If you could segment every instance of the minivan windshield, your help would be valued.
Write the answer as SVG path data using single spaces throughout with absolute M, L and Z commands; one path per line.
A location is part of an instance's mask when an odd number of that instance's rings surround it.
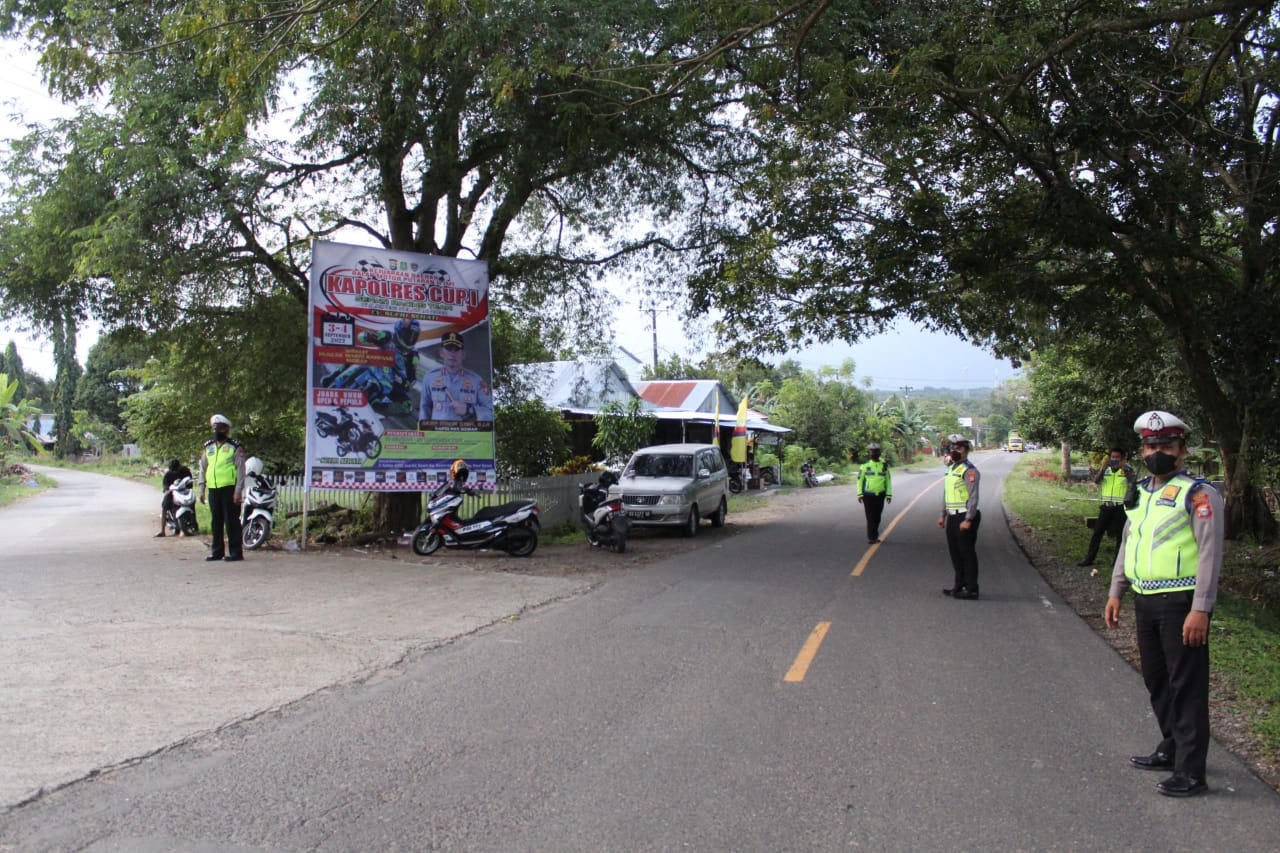
M 693 478 L 693 455 L 676 454 L 637 455 L 632 464 L 631 472 L 634 476 L 649 477 L 666 477 Z

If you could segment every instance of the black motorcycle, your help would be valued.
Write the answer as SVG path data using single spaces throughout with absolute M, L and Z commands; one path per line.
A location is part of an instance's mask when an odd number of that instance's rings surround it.
M 322 437 L 340 436 L 354 438 L 359 435 L 359 427 L 354 417 L 344 406 L 336 409 L 336 414 L 324 411 L 317 411 L 316 418 L 316 426 L 317 434 Z
M 374 432 L 372 423 L 367 419 L 357 419 L 358 427 L 353 431 L 349 430 L 338 438 L 336 450 L 339 456 L 345 456 L 353 452 L 362 454 L 370 459 L 376 459 L 381 453 L 381 441 Z
M 514 556 L 527 557 L 536 551 L 540 528 L 538 504 L 532 499 L 520 500 L 482 509 L 469 519 L 461 519 L 458 513 L 465 497 L 474 492 L 449 484 L 437 489 L 428 502 L 428 519 L 414 532 L 411 542 L 413 551 L 420 556 L 430 555 L 440 548 L 475 550 L 502 550 Z
M 604 471 L 595 483 L 579 484 L 580 523 L 592 547 L 606 547 L 618 554 L 626 551 L 626 536 L 630 524 L 623 510 L 621 497 L 609 498 L 608 489 L 618 483 L 618 477 L 614 472 Z

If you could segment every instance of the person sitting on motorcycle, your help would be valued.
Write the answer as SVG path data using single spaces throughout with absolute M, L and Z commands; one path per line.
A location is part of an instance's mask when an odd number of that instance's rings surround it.
M 156 534 L 154 538 L 163 538 L 166 534 L 166 513 L 171 512 L 176 513 L 177 508 L 174 502 L 170 487 L 174 483 L 193 476 L 191 470 L 180 462 L 176 457 L 169 461 L 168 468 L 163 476 L 162 485 L 163 493 L 160 531 Z M 180 527 L 177 531 L 178 536 L 184 535 Z

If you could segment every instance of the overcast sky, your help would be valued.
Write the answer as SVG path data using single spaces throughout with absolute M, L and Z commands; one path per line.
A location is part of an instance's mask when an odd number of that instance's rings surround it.
M 848 358 L 854 359 L 859 377 L 870 377 L 874 388 L 893 391 L 909 385 L 913 387 L 988 388 L 1015 375 L 1011 364 L 955 338 L 929 332 L 908 323 L 884 334 L 852 346 L 837 344 L 821 345 L 772 360 L 793 357 L 807 368 L 838 365 Z M 47 121 L 71 111 L 49 96 L 37 76 L 33 55 L 9 41 L 0 41 L 0 91 L 4 91 L 2 139 L 18 136 L 26 123 Z M 716 346 L 707 329 L 690 328 L 676 311 L 659 312 L 657 320 L 659 358 L 675 354 L 696 360 Z M 622 299 L 615 320 L 615 343 L 648 364 L 652 358 L 652 333 L 648 314 L 641 314 L 633 298 L 626 296 L 626 286 L 612 288 Z M 26 368 L 51 379 L 55 372 L 50 342 L 20 332 L 15 324 L 0 323 L 0 348 L 14 339 Z M 92 325 L 80 334 L 78 356 L 82 364 L 99 331 Z M 633 378 L 638 378 L 640 366 L 619 351 L 614 356 Z

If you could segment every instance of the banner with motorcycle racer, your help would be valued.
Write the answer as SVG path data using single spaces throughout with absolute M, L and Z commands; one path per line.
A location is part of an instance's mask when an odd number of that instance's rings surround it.
M 475 489 L 495 489 L 491 350 L 488 317 L 488 270 L 485 262 L 318 241 L 313 247 L 310 295 L 308 395 L 307 479 L 310 486 L 375 491 L 424 491 L 444 482 L 454 459 L 466 459 Z

